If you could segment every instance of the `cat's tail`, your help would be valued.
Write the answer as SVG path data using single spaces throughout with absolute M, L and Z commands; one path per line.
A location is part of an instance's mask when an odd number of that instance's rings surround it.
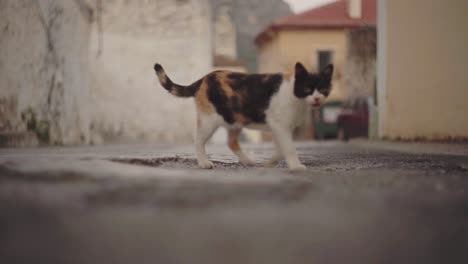
M 164 70 L 160 64 L 157 63 L 154 65 L 154 69 L 157 75 L 162 86 L 170 93 L 176 96 L 181 97 L 191 97 L 195 95 L 195 94 L 198 90 L 202 81 L 203 80 L 200 80 L 190 85 L 186 86 L 179 85 L 172 82 L 171 80 L 166 74 Z

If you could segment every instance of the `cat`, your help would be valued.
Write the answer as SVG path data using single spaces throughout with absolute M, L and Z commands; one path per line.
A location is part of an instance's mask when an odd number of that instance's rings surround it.
M 330 64 L 317 73 L 310 73 L 299 61 L 295 65 L 293 76 L 281 73 L 269 74 L 252 74 L 224 71 L 213 71 L 192 84 L 185 86 L 174 83 L 166 74 L 162 66 L 156 62 L 154 69 L 161 84 L 168 92 L 178 97 L 194 97 L 197 111 L 197 123 L 195 139 L 196 156 L 199 168 L 213 169 L 213 163 L 208 159 L 205 149 L 206 142 L 221 125 L 228 129 L 228 146 L 238 158 L 240 163 L 247 165 L 255 165 L 254 161 L 244 154 L 239 145 L 238 138 L 243 127 L 254 129 L 271 131 L 276 148 L 275 153 L 267 163 L 267 165 L 275 165 L 282 157 L 286 161 L 288 168 L 293 171 L 302 171 L 307 169 L 299 160 L 292 138 L 293 130 L 303 122 L 308 105 L 318 107 L 330 93 L 334 65 Z

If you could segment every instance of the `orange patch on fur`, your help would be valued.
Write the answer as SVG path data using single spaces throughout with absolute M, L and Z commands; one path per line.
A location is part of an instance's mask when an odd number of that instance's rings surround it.
M 238 141 L 238 137 L 240 133 L 240 130 L 229 130 L 228 133 L 228 147 L 233 151 L 238 151 L 240 150 L 240 146 Z
M 237 140 L 237 139 L 235 140 L 230 140 L 228 144 L 229 148 L 233 151 L 238 151 L 240 150 L 240 146 Z
M 207 92 L 208 86 L 205 81 L 204 79 L 199 89 L 197 92 L 195 96 L 195 101 L 198 111 L 205 113 L 210 113 L 214 112 L 214 108 L 207 96 Z
M 220 84 L 221 86 L 221 88 L 225 93 L 227 97 L 230 97 L 234 95 L 234 92 L 232 88 L 229 84 L 229 80 L 227 77 L 227 72 L 220 72 L 216 74 L 216 78 Z
M 235 119 L 237 123 L 239 123 L 243 125 L 246 125 L 250 123 L 249 119 L 242 114 L 240 113 L 234 113 L 234 119 Z

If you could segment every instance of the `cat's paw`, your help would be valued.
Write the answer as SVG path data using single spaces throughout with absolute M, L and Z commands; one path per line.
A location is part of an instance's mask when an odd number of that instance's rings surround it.
M 204 169 L 213 169 L 214 167 L 213 163 L 211 161 L 207 160 L 205 161 L 199 161 L 198 164 L 199 168 Z
M 289 170 L 293 172 L 301 172 L 306 171 L 306 166 L 302 164 L 298 164 L 290 166 L 289 165 Z

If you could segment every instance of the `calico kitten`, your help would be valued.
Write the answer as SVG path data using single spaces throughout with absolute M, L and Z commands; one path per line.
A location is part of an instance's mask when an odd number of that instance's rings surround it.
M 306 168 L 299 160 L 293 144 L 292 132 L 303 120 L 308 104 L 318 107 L 330 93 L 333 70 L 333 64 L 328 65 L 320 73 L 309 73 L 299 61 L 295 66 L 294 76 L 289 76 L 281 73 L 271 74 L 249 74 L 225 71 L 214 71 L 188 86 L 177 85 L 168 77 L 160 64 L 155 64 L 154 68 L 162 86 L 173 95 L 180 97 L 194 97 L 197 111 L 197 124 L 195 140 L 196 152 L 199 168 L 213 168 L 213 164 L 208 160 L 205 150 L 205 144 L 219 126 L 225 126 L 228 130 L 228 146 L 238 158 L 241 163 L 247 165 L 256 164 L 240 150 L 238 139 L 243 127 L 262 130 L 268 130 L 272 132 L 276 148 L 276 152 L 267 164 L 273 165 L 277 163 L 279 159 L 284 158 L 290 170 L 301 171 Z

